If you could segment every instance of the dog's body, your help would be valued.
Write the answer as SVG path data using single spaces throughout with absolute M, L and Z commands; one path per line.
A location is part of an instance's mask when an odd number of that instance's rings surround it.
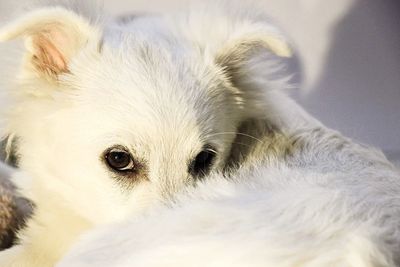
M 282 36 L 262 15 L 219 4 L 199 7 L 179 16 L 149 16 L 113 23 L 99 23 L 97 16 L 84 16 L 63 7 L 38 9 L 0 31 L 0 41 L 23 36 L 26 41 L 25 61 L 11 96 L 13 107 L 6 113 L 3 130 L 9 137 L 18 137 L 17 152 L 21 171 L 13 177 L 20 190 L 36 204 L 35 211 L 26 228 L 19 233 L 21 244 L 0 254 L 0 265 L 6 267 L 54 266 L 83 232 L 96 226 L 123 221 L 132 216 L 138 216 L 153 206 L 171 203 L 179 192 L 187 190 L 206 178 L 189 198 L 181 197 L 180 202 L 188 203 L 171 211 L 162 210 L 159 216 L 178 228 L 166 228 L 165 246 L 148 249 L 147 238 L 155 240 L 151 235 L 153 229 L 142 229 L 140 225 L 156 223 L 155 213 L 137 224 L 138 244 L 135 235 L 124 240 L 112 239 L 107 232 L 101 242 L 127 242 L 133 258 L 120 258 L 122 263 L 104 261 L 105 266 L 164 265 L 164 260 L 170 260 L 169 265 L 212 266 L 210 262 L 199 261 L 200 255 L 208 252 L 196 248 L 214 244 L 204 249 L 216 250 L 225 244 L 233 245 L 222 252 L 213 254 L 215 266 L 227 266 L 232 262 L 224 260 L 239 249 L 245 253 L 236 262 L 238 266 L 319 266 L 326 263 L 342 266 L 394 266 L 399 238 L 399 201 L 400 183 L 398 175 L 382 154 L 355 144 L 326 129 L 280 92 L 287 84 L 274 78 L 281 59 L 290 56 L 291 50 Z M 75 260 L 86 262 L 91 266 L 102 266 L 92 255 L 75 258 L 74 253 L 64 266 L 78 266 Z M 185 247 L 185 236 L 192 242 L 182 258 L 173 250 Z M 320 259 L 317 252 L 301 256 L 305 249 L 313 250 L 317 246 L 328 258 Z M 243 231 L 227 232 L 235 220 L 244 227 Z M 251 213 L 232 214 L 235 204 Z M 271 251 L 278 237 L 283 239 L 278 251 Z M 347 240 L 351 240 L 348 255 L 341 252 Z M 196 223 L 185 231 L 185 217 Z M 254 186 L 254 205 L 242 203 L 242 199 L 251 201 Z M 150 264 L 149 258 L 171 255 Z M 302 186 L 307 194 L 292 195 Z M 202 224 L 203 209 L 210 218 Z M 298 238 L 302 242 L 294 247 L 288 246 Z M 110 256 L 117 257 L 120 251 L 109 250 Z M 139 243 L 143 249 L 135 256 L 135 249 Z M 155 225 L 154 233 L 159 233 L 163 226 Z M 247 232 L 256 239 L 243 239 Z M 262 225 L 254 224 L 258 217 L 263 220 Z M 122 227 L 120 235 L 132 229 Z M 214 232 L 220 238 L 213 243 Z M 313 239 L 318 245 L 307 246 Z M 228 217 L 217 218 L 220 212 Z M 93 246 L 92 251 L 104 251 Z M 176 221 L 169 217 L 176 213 Z
M 132 266 L 151 267 L 195 266 L 272 267 L 328 266 L 344 267 L 400 266 L 399 217 L 400 213 L 398 195 L 399 186 L 398 175 L 380 154 L 353 144 L 327 129 L 314 129 L 289 139 L 297 143 L 294 149 L 298 151 L 285 157 L 286 162 L 279 157 L 269 157 L 260 161 L 260 155 L 253 159 L 251 165 L 243 168 L 232 177 L 212 176 L 204 183 L 180 196 L 172 207 L 158 207 L 145 216 L 135 217 L 128 222 L 97 229 L 84 237 L 57 267 L 80 267 L 99 266 L 128 267 Z
M 232 266 L 236 267 L 337 266 L 367 267 L 378 266 L 398 266 L 400 262 L 400 232 L 399 172 L 389 163 L 381 152 L 365 146 L 359 145 L 316 122 L 286 96 L 272 93 L 267 102 L 270 112 L 277 114 L 275 124 L 280 129 L 273 133 L 262 125 L 251 124 L 251 136 L 258 139 L 244 156 L 240 169 L 230 174 L 212 174 L 207 180 L 179 195 L 176 201 L 166 206 L 158 206 L 144 216 L 133 216 L 129 222 L 112 225 L 95 230 L 86 235 L 57 267 L 113 266 L 118 267 L 141 266 L 151 267 L 180 266 Z

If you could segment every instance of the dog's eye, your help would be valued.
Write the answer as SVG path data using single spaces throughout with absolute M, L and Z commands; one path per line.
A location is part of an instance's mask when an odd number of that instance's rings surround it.
M 189 173 L 193 175 L 194 176 L 201 176 L 199 177 L 206 175 L 210 169 L 214 161 L 216 154 L 216 153 L 213 149 L 209 148 L 207 148 L 200 152 L 195 158 L 192 162 L 189 167 Z
M 123 172 L 130 171 L 134 170 L 135 166 L 134 162 L 130 153 L 122 149 L 118 148 L 113 148 L 108 151 L 105 155 L 105 159 L 109 167 L 116 171 Z

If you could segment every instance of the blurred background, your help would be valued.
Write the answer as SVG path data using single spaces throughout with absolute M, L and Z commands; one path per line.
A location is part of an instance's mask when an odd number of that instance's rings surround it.
M 300 55 L 303 74 L 301 78 L 303 85 L 301 90 L 293 92 L 293 96 L 312 114 L 329 127 L 335 129 L 360 142 L 371 144 L 382 149 L 393 162 L 400 164 L 400 0 L 337 0 L 333 1 L 319 0 L 254 0 L 288 33 Z M 162 12 L 178 9 L 188 3 L 184 0 L 105 0 L 105 10 L 115 15 L 122 14 L 152 12 Z M 0 0 L 0 22 L 12 13 L 14 0 Z M 0 58 L 8 52 L 0 46 Z M 29 0 L 20 0 L 20 2 L 29 4 Z

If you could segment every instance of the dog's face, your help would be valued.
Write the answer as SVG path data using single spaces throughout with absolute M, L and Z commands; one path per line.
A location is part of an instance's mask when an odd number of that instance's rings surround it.
M 183 31 L 172 27 L 176 22 L 164 21 L 154 18 L 145 18 L 125 24 L 116 24 L 105 29 L 91 24 L 84 18 L 62 8 L 52 8 L 33 12 L 5 29 L 0 35 L 0 39 L 10 39 L 25 35 L 27 49 L 22 71 L 14 97 L 15 107 L 9 112 L 7 133 L 19 137 L 20 167 L 31 174 L 33 178 L 31 186 L 32 198 L 39 205 L 47 200 L 56 201 L 80 214 L 94 223 L 102 223 L 125 217 L 129 213 L 141 209 L 158 200 L 170 197 L 185 186 L 193 184 L 213 170 L 220 170 L 224 167 L 240 122 L 250 116 L 247 109 L 252 106 L 257 95 L 243 91 L 242 86 L 256 91 L 259 77 L 252 73 L 265 66 L 256 62 L 264 56 L 260 51 L 272 52 L 283 56 L 287 56 L 287 46 L 274 31 L 262 35 L 259 25 L 253 33 L 247 23 L 243 29 L 244 33 L 237 36 L 225 30 L 213 46 L 198 39 L 199 31 L 191 36 L 190 32 L 196 28 Z

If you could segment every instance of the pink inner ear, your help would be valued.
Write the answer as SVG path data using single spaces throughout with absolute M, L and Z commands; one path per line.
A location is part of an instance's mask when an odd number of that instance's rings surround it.
M 64 45 L 61 40 L 57 36 L 53 36 L 50 34 L 41 34 L 34 37 L 33 42 L 35 50 L 33 60 L 34 65 L 39 71 L 43 71 L 50 75 L 56 75 L 68 72 L 67 60 L 65 56 L 57 47 L 57 45 Z M 51 37 L 56 37 L 52 39 Z

